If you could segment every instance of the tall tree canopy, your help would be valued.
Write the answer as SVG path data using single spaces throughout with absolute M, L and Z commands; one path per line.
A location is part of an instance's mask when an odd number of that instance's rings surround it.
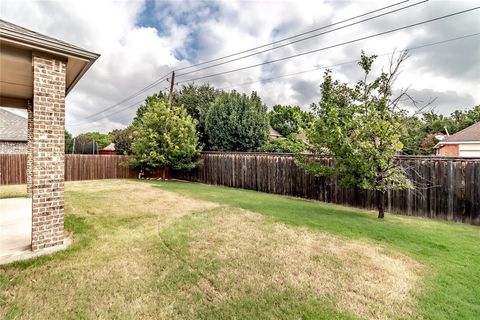
M 186 111 L 183 107 L 174 106 L 169 107 L 164 96 L 156 95 L 147 100 L 141 115 L 137 117 L 134 124 L 135 133 L 131 148 L 133 155 L 129 162 L 131 166 L 151 171 L 157 168 L 168 167 L 178 170 L 188 170 L 194 168 L 198 163 L 194 160 L 199 154 L 201 150 L 195 128 L 195 121 Z
M 87 132 L 79 135 L 75 138 L 79 141 L 85 142 L 90 141 L 95 141 L 97 146 L 99 150 L 104 148 L 110 144 L 111 142 L 111 138 L 108 134 L 104 134 L 97 132 Z
M 269 118 L 271 127 L 276 130 L 281 134 L 286 137 L 293 133 L 299 133 L 302 129 L 306 129 L 312 120 L 313 115 L 309 112 L 302 111 L 299 106 L 279 105 L 273 106 L 273 110 L 269 112 Z
M 207 84 L 198 86 L 193 84 L 184 85 L 177 93 L 176 91 L 173 97 L 173 104 L 179 106 L 183 106 L 189 115 L 197 121 L 196 127 L 200 142 L 204 145 L 204 149 L 210 150 L 210 145 L 205 130 L 205 121 L 206 115 L 211 105 L 220 92 L 220 91 Z
M 228 93 L 224 92 L 220 93 L 212 104 L 207 113 L 205 120 L 205 131 L 209 139 L 212 149 L 216 150 L 231 151 L 255 151 L 267 141 L 269 127 L 267 109 L 255 92 L 249 96 L 232 91 Z
M 116 129 L 109 133 L 113 142 L 115 146 L 115 150 L 118 155 L 128 155 L 132 153 L 131 149 L 131 145 L 133 138 L 136 133 L 132 126 L 130 126 L 124 129 Z
M 401 139 L 404 132 L 403 119 L 403 113 L 398 112 L 398 103 L 400 99 L 392 97 L 392 84 L 405 55 L 402 54 L 398 60 L 390 66 L 389 72 L 383 72 L 375 79 L 368 82 L 375 56 L 368 57 L 362 53 L 361 59 L 359 63 L 365 74 L 364 79 L 359 81 L 352 87 L 333 79 L 330 70 L 326 72 L 321 86 L 322 98 L 315 110 L 317 117 L 312 127 L 308 132 L 309 143 L 318 155 L 322 156 L 326 154 L 334 160 L 334 166 L 326 166 L 309 157 L 302 158 L 297 162 L 307 170 L 318 175 L 335 175 L 339 177 L 342 185 L 346 187 L 357 187 L 363 189 L 376 191 L 378 208 L 380 218 L 384 218 L 384 210 L 385 192 L 389 190 L 411 188 L 411 183 L 404 174 L 402 169 L 395 164 L 394 156 L 404 148 Z

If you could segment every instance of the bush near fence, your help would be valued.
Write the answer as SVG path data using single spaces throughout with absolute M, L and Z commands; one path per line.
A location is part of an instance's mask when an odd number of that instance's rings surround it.
M 203 166 L 190 172 L 178 172 L 173 177 L 197 182 L 248 189 L 259 191 L 293 196 L 367 209 L 376 209 L 375 192 L 355 189 L 345 189 L 341 187 L 337 178 L 319 177 L 306 173 L 295 165 L 293 154 L 203 152 L 201 156 L 203 160 Z M 388 192 L 385 206 L 388 211 L 401 214 L 448 220 L 480 225 L 480 159 L 407 156 L 398 156 L 397 160 L 398 164 L 405 168 L 410 179 L 419 187 L 414 190 L 401 190 Z M 331 160 L 323 159 L 324 164 L 330 164 Z
M 69 181 L 78 180 L 109 179 L 137 178 L 140 170 L 130 168 L 125 164 L 129 156 L 115 155 L 89 155 L 65 154 L 65 180 Z M 26 183 L 26 178 L 27 154 L 0 154 L 0 185 L 7 184 L 22 184 Z M 147 175 L 145 177 L 171 179 L 171 170 L 167 169 L 161 169 Z

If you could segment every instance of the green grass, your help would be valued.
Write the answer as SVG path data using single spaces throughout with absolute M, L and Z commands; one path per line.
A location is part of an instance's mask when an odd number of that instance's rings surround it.
M 193 198 L 211 201 L 260 213 L 280 222 L 295 226 L 303 226 L 316 230 L 324 231 L 350 238 L 364 240 L 385 245 L 394 250 L 398 250 L 427 265 L 430 269 L 424 281 L 424 290 L 418 294 L 418 311 L 426 319 L 480 319 L 480 227 L 389 214 L 384 221 L 377 219 L 375 213 L 362 210 L 346 208 L 312 201 L 231 188 L 180 182 L 153 182 L 162 189 L 179 193 Z

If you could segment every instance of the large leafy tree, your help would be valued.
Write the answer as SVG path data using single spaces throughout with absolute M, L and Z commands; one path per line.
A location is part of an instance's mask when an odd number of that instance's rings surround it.
M 132 153 L 131 148 L 131 144 L 133 140 L 133 137 L 136 133 L 132 126 L 122 129 L 116 129 L 109 133 L 111 137 L 112 141 L 115 145 L 115 150 L 118 155 L 128 155 Z
M 136 115 L 133 120 L 132 123 L 132 127 L 134 127 L 138 124 L 139 124 L 142 118 L 144 113 L 148 110 L 148 105 L 155 102 L 156 101 L 163 100 L 167 101 L 168 97 L 167 95 L 162 92 L 160 92 L 146 97 L 144 103 L 137 108 Z
M 312 120 L 313 115 L 309 112 L 305 112 L 301 110 L 299 106 L 279 105 L 275 105 L 272 111 L 269 112 L 269 118 L 271 127 L 276 130 L 281 134 L 286 137 L 294 133 L 299 133 L 303 129 L 307 128 L 309 124 Z
M 104 134 L 97 132 L 88 132 L 80 134 L 76 138 L 77 142 L 82 142 L 84 143 L 90 141 L 95 141 L 96 145 L 97 146 L 99 150 L 104 148 L 110 144 L 111 142 L 111 138 L 108 134 Z
M 184 107 L 189 115 L 197 121 L 196 127 L 200 142 L 204 145 L 204 149 L 210 149 L 210 145 L 205 130 L 205 123 L 206 115 L 211 105 L 220 92 L 208 84 L 200 85 L 189 84 L 184 86 L 177 92 L 176 91 L 173 97 L 173 104 Z
M 405 59 L 406 55 L 402 53 L 397 61 L 392 63 L 388 72 L 383 72 L 376 78 L 370 81 L 372 66 L 376 56 L 367 57 L 363 52 L 359 64 L 365 74 L 364 79 L 359 81 L 352 87 L 333 79 L 330 71 L 326 72 L 321 86 L 322 98 L 315 110 L 317 117 L 308 133 L 309 143 L 318 156 L 328 156 L 334 160 L 334 165 L 330 166 L 324 165 L 308 157 L 302 158 L 297 162 L 307 170 L 318 175 L 334 175 L 338 176 L 343 186 L 376 191 L 379 218 L 384 218 L 384 211 L 385 193 L 389 190 L 411 188 L 411 183 L 405 175 L 402 169 L 395 163 L 395 155 L 399 153 L 403 147 L 401 139 L 404 132 L 403 119 L 403 113 L 398 111 L 398 104 L 401 97 L 392 98 L 392 85 L 397 75 L 400 64 Z
M 146 100 L 141 116 L 136 119 L 134 126 L 136 132 L 131 147 L 133 155 L 129 161 L 129 165 L 149 171 L 153 170 L 157 168 L 168 167 L 178 170 L 188 170 L 193 168 L 198 164 L 195 159 L 201 151 L 195 127 L 195 120 L 189 115 L 183 107 L 173 106 L 170 107 L 164 97 L 157 95 Z
M 267 141 L 269 125 L 268 120 L 267 109 L 255 92 L 249 96 L 233 91 L 228 93 L 224 92 L 220 93 L 210 107 L 205 118 L 205 131 L 208 137 L 213 150 L 232 151 L 255 151 Z
M 302 121 L 302 111 L 298 106 L 280 105 L 273 106 L 273 110 L 269 112 L 269 118 L 271 127 L 276 130 L 285 137 L 293 133 L 298 133 L 301 127 Z

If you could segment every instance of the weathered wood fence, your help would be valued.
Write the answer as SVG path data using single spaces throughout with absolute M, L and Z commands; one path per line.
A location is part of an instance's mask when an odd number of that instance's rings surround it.
M 356 189 L 345 189 L 340 187 L 338 179 L 334 178 L 318 177 L 306 173 L 295 165 L 293 155 L 288 155 L 253 153 L 227 153 L 205 152 L 201 156 L 204 162 L 203 166 L 190 172 L 182 172 L 175 174 L 177 178 L 204 183 L 249 189 L 264 192 L 288 195 L 361 208 L 376 209 L 375 193 Z M 480 159 L 424 157 L 413 157 L 403 156 L 397 158 L 398 163 L 407 170 L 410 179 L 418 186 L 415 190 L 392 191 L 387 194 L 386 207 L 388 211 L 402 214 L 456 221 L 480 225 Z M 328 164 L 330 160 L 321 160 Z
M 109 179 L 134 178 L 138 178 L 138 170 L 130 168 L 124 164 L 129 157 L 118 155 L 89 155 L 67 154 L 65 157 L 65 180 L 69 181 L 76 180 Z M 26 178 L 27 154 L 0 154 L 0 185 L 9 184 L 22 184 L 26 183 Z M 154 177 L 164 177 L 169 178 L 171 174 L 169 170 L 159 170 L 154 173 Z

